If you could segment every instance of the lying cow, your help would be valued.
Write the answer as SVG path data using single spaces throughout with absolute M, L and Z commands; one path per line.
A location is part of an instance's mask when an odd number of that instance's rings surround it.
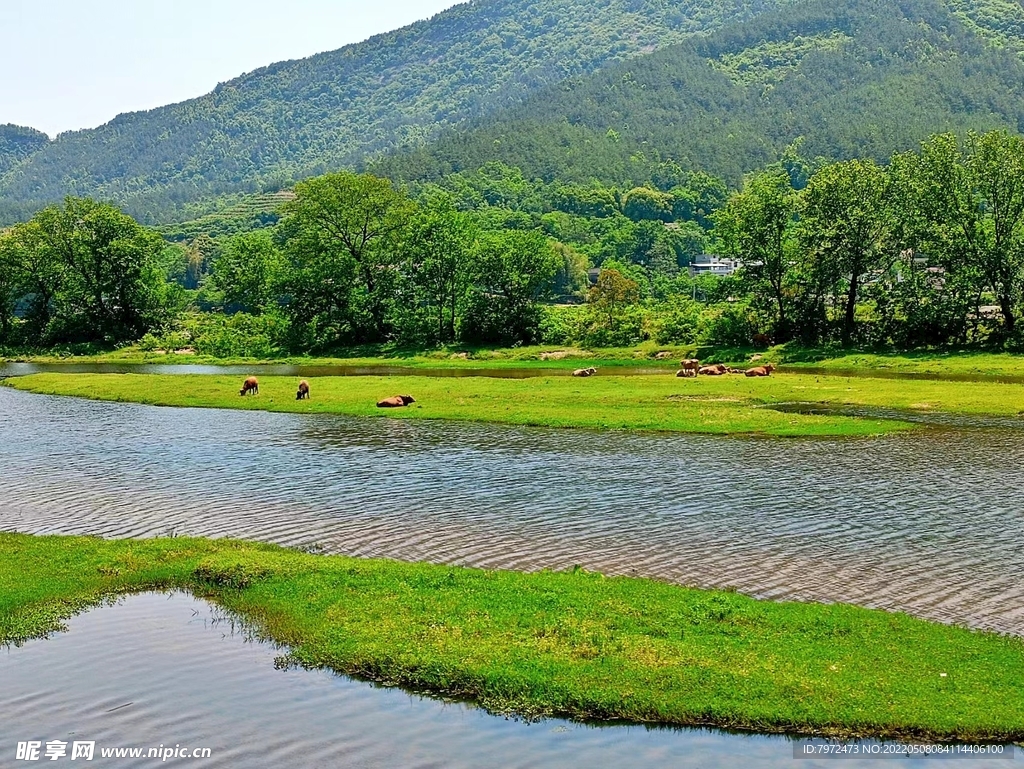
M 412 396 L 406 395 L 399 395 L 386 398 L 376 403 L 377 408 L 389 408 L 404 407 L 416 401 Z
M 591 367 L 584 369 L 578 369 L 572 372 L 572 377 L 589 377 L 594 375 L 598 372 L 596 368 Z
M 720 376 L 726 374 L 728 370 L 727 367 L 722 364 L 714 364 L 716 365 L 703 366 L 698 369 L 698 375 L 711 376 Z
M 765 377 L 770 376 L 771 372 L 776 368 L 773 363 L 769 363 L 764 366 L 756 367 L 746 370 L 745 375 L 748 377 Z
M 700 361 L 697 359 L 683 359 L 680 364 L 680 370 L 677 374 L 677 377 L 686 377 L 697 376 L 698 372 L 701 367 Z
M 258 395 L 259 389 L 258 381 L 256 377 L 248 377 L 244 382 L 239 394 L 244 396 L 250 393 Z
M 308 381 L 302 379 L 299 384 L 296 398 L 297 400 L 308 399 L 310 396 L 310 390 Z

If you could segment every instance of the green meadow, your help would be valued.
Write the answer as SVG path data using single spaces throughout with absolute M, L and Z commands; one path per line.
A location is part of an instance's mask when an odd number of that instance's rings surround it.
M 180 538 L 106 541 L 96 538 L 0 534 L 0 643 L 15 644 L 62 629 L 65 619 L 110 597 L 147 590 L 182 589 L 212 601 L 239 616 L 258 636 L 286 646 L 291 662 L 477 703 L 493 712 L 533 717 L 548 715 L 684 725 L 710 725 L 773 732 L 945 740 L 1018 740 L 1024 737 L 1024 641 L 855 606 L 760 601 L 731 592 L 690 589 L 645 579 L 603 576 L 583 571 L 522 573 L 307 554 L 268 545 Z
M 345 414 L 352 416 L 469 421 L 571 428 L 612 429 L 725 434 L 759 434 L 781 436 L 863 436 L 910 430 L 910 424 L 891 420 L 784 413 L 764 406 L 775 403 L 826 398 L 856 402 L 860 395 L 875 395 L 875 402 L 891 405 L 882 390 L 891 390 L 895 384 L 881 380 L 854 380 L 800 375 L 753 379 L 737 375 L 685 379 L 662 375 L 648 376 L 575 378 L 563 376 L 511 379 L 488 377 L 327 377 L 310 379 L 312 398 L 296 401 L 297 377 L 260 377 L 259 396 L 239 396 L 242 377 L 211 375 L 85 374 L 39 374 L 5 380 L 6 385 L 23 391 L 165 406 L 256 409 L 284 412 Z M 377 409 L 375 403 L 383 397 L 410 393 L 417 401 L 405 409 Z M 910 407 L 925 396 L 903 396 L 903 403 Z M 973 404 L 984 410 L 987 400 Z
M 804 404 L 811 407 L 862 407 L 981 416 L 1016 416 L 1024 412 L 1024 386 L 988 381 L 898 380 L 779 372 L 768 378 L 749 378 L 739 375 L 683 379 L 664 375 L 638 376 L 599 375 L 588 379 L 556 376 L 521 379 L 411 376 L 323 377 L 310 379 L 312 399 L 296 401 L 297 377 L 260 377 L 260 395 L 241 397 L 238 393 L 243 377 L 220 375 L 72 374 L 47 373 L 7 379 L 5 385 L 29 392 L 166 406 L 254 409 L 300 413 L 330 413 L 354 416 L 471 421 L 540 426 L 725 434 L 759 434 L 779 436 L 852 436 L 875 435 L 914 429 L 910 423 L 893 419 L 789 413 L 772 408 L 784 404 Z M 395 394 L 412 394 L 417 402 L 406 409 L 376 409 L 376 401 Z

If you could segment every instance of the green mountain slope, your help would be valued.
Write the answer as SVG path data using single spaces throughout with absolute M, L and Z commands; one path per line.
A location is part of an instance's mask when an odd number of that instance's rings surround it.
M 85 194 L 114 199 L 134 214 L 152 220 L 196 198 L 228 192 L 259 190 L 264 182 L 275 183 L 356 162 L 371 153 L 431 137 L 441 128 L 519 101 L 538 89 L 572 76 L 589 73 L 608 62 L 653 50 L 722 24 L 748 18 L 789 0 L 496 0 L 475 0 L 393 33 L 307 59 L 275 64 L 224 84 L 204 97 L 146 112 L 122 115 L 98 129 L 66 133 L 0 180 L 0 221 L 14 219 L 66 194 Z
M 895 150 L 909 148 L 933 132 L 1002 127 L 1024 130 L 1024 64 L 1011 45 L 996 46 L 971 23 L 939 0 L 810 0 L 778 9 L 754 19 L 540 92 L 522 105 L 476 121 L 461 132 L 447 132 L 431 145 L 398 153 L 373 165 L 374 170 L 402 179 L 428 179 L 498 160 L 523 169 L 527 176 L 573 180 L 646 181 L 664 158 L 737 181 L 743 172 L 775 160 L 800 136 L 804 156 L 886 158 Z
M 50 141 L 47 135 L 34 129 L 9 124 L 0 126 L 0 177 L 12 168 L 48 145 Z

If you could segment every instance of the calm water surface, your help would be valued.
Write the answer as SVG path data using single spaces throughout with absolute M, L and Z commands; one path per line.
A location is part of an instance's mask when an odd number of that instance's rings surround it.
M 0 652 L 0 766 L 14 766 L 18 740 L 95 741 L 97 766 L 181 766 L 269 768 L 521 767 L 525 768 L 608 767 L 795 767 L 813 769 L 837 766 L 836 762 L 793 758 L 795 744 L 786 738 L 731 734 L 710 730 L 676 730 L 621 726 L 596 727 L 555 720 L 529 724 L 498 718 L 462 704 L 445 704 L 392 689 L 382 689 L 320 671 L 276 670 L 273 661 L 279 650 L 248 638 L 219 610 L 183 594 L 143 594 L 71 619 L 70 632 Z M 211 749 L 209 759 L 102 759 L 101 748 L 176 746 Z M 960 760 L 946 765 L 962 768 L 1014 766 L 1013 760 Z M 844 760 L 838 766 L 851 769 L 879 766 L 878 761 Z
M 150 374 L 218 374 L 313 377 L 332 376 L 402 376 L 528 378 L 547 376 L 569 376 L 572 368 L 480 367 L 418 368 L 381 364 L 368 365 L 248 364 L 241 365 L 102 363 L 25 363 L 0 361 L 0 378 L 38 373 L 127 373 Z M 845 377 L 902 380 L 956 381 L 961 382 L 980 381 L 1019 384 L 1024 383 L 1024 375 L 981 375 L 969 373 L 933 373 L 896 371 L 876 368 L 840 368 L 817 366 L 796 365 L 783 367 L 776 375 L 791 373 Z M 618 376 L 674 375 L 676 370 L 672 365 L 647 365 L 603 367 L 597 374 L 612 374 Z M 575 362 L 580 366 L 586 365 L 586 359 Z
M 234 365 L 176 364 L 70 363 L 5 363 L 0 360 L 0 378 L 43 373 L 87 373 L 118 374 L 123 373 L 177 375 L 238 375 L 315 377 L 336 376 L 417 376 L 440 377 L 480 377 L 521 379 L 551 376 L 570 376 L 573 368 L 457 367 L 440 368 L 414 367 L 394 365 L 322 365 L 256 364 Z M 663 366 L 616 366 L 607 370 L 618 376 L 635 376 L 660 374 L 675 375 L 675 368 Z
M 735 588 L 759 597 L 848 602 L 909 612 L 925 617 L 1024 635 L 1024 513 L 1018 501 L 1024 475 L 1024 431 L 934 429 L 912 435 L 856 440 L 783 440 L 572 431 L 419 421 L 160 408 L 31 395 L 0 387 L 0 529 L 39 533 L 87 533 L 115 537 L 179 534 L 256 539 L 338 553 L 516 569 L 565 569 L 577 564 L 602 572 L 653 576 L 680 583 Z

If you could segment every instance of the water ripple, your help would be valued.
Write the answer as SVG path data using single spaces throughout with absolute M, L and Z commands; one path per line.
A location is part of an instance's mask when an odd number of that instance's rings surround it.
M 521 569 L 565 569 L 577 565 L 611 574 L 642 575 L 707 587 L 728 587 L 769 598 L 851 602 L 1024 635 L 1024 558 L 1018 545 L 1024 530 L 1024 512 L 1015 504 L 1024 475 L 1024 444 L 1015 430 L 946 430 L 866 440 L 779 440 L 567 431 L 437 422 L 161 408 L 32 395 L 0 388 L 0 529 L 39 533 L 85 533 L 113 537 L 179 535 L 244 538 L 355 555 Z

